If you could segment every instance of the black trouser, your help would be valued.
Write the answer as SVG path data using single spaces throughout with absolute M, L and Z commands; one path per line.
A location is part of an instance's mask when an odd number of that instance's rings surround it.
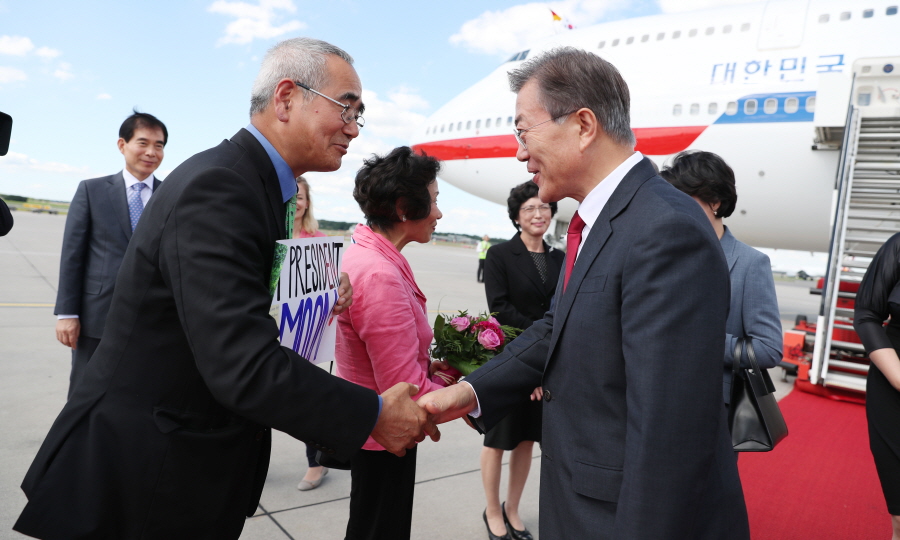
M 404 457 L 398 457 L 386 451 L 375 451 L 361 450 L 351 459 L 351 482 L 350 513 L 345 540 L 401 540 L 410 538 L 416 467 L 416 448 L 412 448 Z
M 76 348 L 72 350 L 72 364 L 70 376 L 70 383 L 67 396 L 67 399 L 71 398 L 76 385 L 81 379 L 89 361 L 98 347 L 101 339 L 80 335 L 76 344 Z
M 485 259 L 479 259 L 479 261 L 477 273 L 477 281 L 479 282 L 483 282 L 483 274 L 485 262 Z

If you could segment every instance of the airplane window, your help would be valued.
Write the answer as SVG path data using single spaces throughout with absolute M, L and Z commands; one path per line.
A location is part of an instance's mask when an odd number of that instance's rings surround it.
M 462 122 L 460 121 L 457 125 L 457 129 L 458 131 L 462 130 Z
M 605 41 L 601 41 L 598 46 L 598 50 L 599 49 L 605 48 L 604 47 L 606 43 Z
M 428 135 L 430 130 L 430 126 L 429 128 L 426 128 L 426 130 L 425 134 Z
M 805 106 L 805 111 L 808 113 L 814 113 L 815 111 L 816 100 L 815 96 L 811 96 L 806 99 Z
M 440 132 L 443 133 L 445 128 L 445 126 L 443 125 L 441 125 Z
M 717 112 L 717 103 L 714 102 L 709 104 L 708 109 L 708 114 L 716 114 Z
M 737 103 L 733 101 L 727 103 L 726 110 L 726 114 L 729 115 L 735 115 L 737 112 Z
M 799 109 L 799 102 L 798 98 L 794 97 L 786 98 L 784 107 L 785 109 L 785 113 L 791 114 L 796 113 Z
M 476 129 L 480 129 L 481 125 L 481 120 L 477 120 L 476 123 L 475 127 Z
M 617 38 L 612 41 L 612 46 L 614 47 L 619 45 L 620 40 Z
M 857 98 L 857 105 L 862 107 L 871 105 L 871 95 L 872 87 L 864 87 L 860 89 Z
M 491 127 L 491 119 L 487 119 L 485 122 L 485 127 L 486 129 Z
M 674 31 L 672 35 L 672 39 L 677 39 L 680 37 L 681 33 L 681 31 Z
M 507 126 L 512 126 L 513 124 L 513 117 L 511 116 L 510 115 L 507 119 Z
M 845 21 L 845 20 L 849 20 L 851 17 L 851 13 L 849 12 L 842 12 L 840 16 L 840 20 Z
M 693 115 L 697 115 L 699 114 L 700 106 L 698 103 L 693 103 L 695 104 L 691 104 L 690 110 L 690 114 Z
M 516 61 L 519 55 L 518 51 L 517 53 L 516 53 L 506 62 L 511 62 Z
M 454 127 L 452 123 L 450 123 L 448 127 L 448 132 L 452 132 L 453 131 L 453 127 Z
M 778 100 L 774 98 L 767 98 L 764 103 L 764 112 L 767 114 L 773 114 L 777 111 L 778 105 Z
M 530 49 L 522 52 L 520 56 L 520 60 L 525 60 L 527 57 L 530 51 Z
M 863 11 L 863 17 L 866 18 L 870 18 L 873 16 L 874 12 L 874 10 L 872 9 L 867 9 Z
M 680 104 L 676 104 L 673 108 L 673 115 L 676 116 L 680 116 L 682 111 L 682 107 Z
M 714 32 L 714 27 L 708 27 L 705 32 L 706 35 L 712 35 Z
M 634 37 L 630 37 L 626 39 L 626 44 L 630 45 L 631 44 L 634 42 Z
M 744 104 L 744 114 L 748 115 L 752 115 L 757 112 L 758 102 L 754 99 L 748 99 Z
M 890 6 L 886 8 L 886 15 L 890 16 L 892 15 L 896 15 L 898 12 L 898 7 L 896 6 Z
M 649 39 L 649 35 L 643 35 L 641 38 L 641 42 L 647 42 Z
M 730 25 L 726 25 L 723 29 L 723 33 L 727 34 L 731 33 L 732 30 L 732 26 Z
M 823 14 L 819 16 L 818 22 L 821 23 L 825 23 L 829 22 L 830 17 L 829 14 Z
M 741 32 L 749 31 L 751 27 L 750 23 L 743 23 L 741 27 Z
M 500 118 L 498 117 L 495 122 L 495 126 L 497 127 L 501 127 L 502 118 Z
M 694 37 L 696 36 L 698 32 L 697 29 L 691 29 L 689 32 L 689 37 Z
M 665 36 L 665 34 L 666 33 L 662 32 L 658 34 L 656 39 L 659 40 L 663 40 Z
M 470 119 L 466 124 L 466 130 L 471 129 L 471 125 L 472 123 Z

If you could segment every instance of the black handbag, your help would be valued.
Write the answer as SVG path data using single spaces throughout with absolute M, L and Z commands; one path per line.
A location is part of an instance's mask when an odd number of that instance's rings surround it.
M 767 371 L 759 369 L 751 339 L 739 338 L 735 347 L 732 374 L 731 399 L 728 417 L 734 451 L 742 452 L 762 452 L 771 451 L 789 432 L 774 395 L 775 388 Z M 751 368 L 742 368 L 740 364 L 745 351 Z

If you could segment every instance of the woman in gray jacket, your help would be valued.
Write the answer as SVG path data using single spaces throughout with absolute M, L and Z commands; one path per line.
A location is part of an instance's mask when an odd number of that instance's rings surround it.
M 678 153 L 671 165 L 663 168 L 660 175 L 680 190 L 695 199 L 705 211 L 720 241 L 730 270 L 731 286 L 730 310 L 726 324 L 723 379 L 725 404 L 730 403 L 732 371 L 736 341 L 740 338 L 752 341 L 756 358 L 761 369 L 767 369 L 777 366 L 783 356 L 783 337 L 771 266 L 768 256 L 737 240 L 723 223 L 723 218 L 729 217 L 735 209 L 737 198 L 734 173 L 724 160 L 714 153 L 699 151 Z

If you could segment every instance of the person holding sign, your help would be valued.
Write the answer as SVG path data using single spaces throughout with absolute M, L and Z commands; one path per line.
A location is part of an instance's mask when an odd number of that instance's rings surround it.
M 297 177 L 309 171 L 336 171 L 364 122 L 361 82 L 346 51 L 320 40 L 296 38 L 279 42 L 266 53 L 251 93 L 250 124 L 217 146 L 190 157 L 172 172 L 145 208 L 122 262 L 102 341 L 40 449 L 23 482 L 28 503 L 13 528 L 36 538 L 181 538 L 227 540 L 239 538 L 247 516 L 255 514 L 268 469 L 272 428 L 309 443 L 336 460 L 349 461 L 370 436 L 398 456 L 429 435 L 440 436 L 426 414 L 410 397 L 420 389 L 404 382 L 380 393 L 334 377 L 279 342 L 279 329 L 269 313 L 272 304 L 277 242 L 292 235 Z M 348 282 L 338 286 L 337 313 L 350 305 Z
M 410 242 L 428 243 L 442 215 L 437 205 L 438 188 L 436 178 L 440 165 L 436 158 L 415 154 L 409 147 L 398 147 L 384 157 L 372 156 L 357 173 L 353 195 L 366 217 L 367 225 L 358 224 L 353 235 L 355 242 L 344 254 L 343 267 L 355 287 L 354 305 L 338 318 L 336 353 L 337 376 L 379 392 L 402 382 L 416 384 L 420 391 L 416 396 L 441 388 L 430 380 L 430 346 L 434 336 L 426 312 L 426 298 L 416 283 L 410 265 L 400 251 Z M 402 539 L 410 537 L 416 463 L 416 448 L 410 449 L 404 457 L 394 456 L 371 437 L 351 460 L 351 498 L 346 540 L 377 539 Z M 444 362 L 434 362 L 436 368 Z

